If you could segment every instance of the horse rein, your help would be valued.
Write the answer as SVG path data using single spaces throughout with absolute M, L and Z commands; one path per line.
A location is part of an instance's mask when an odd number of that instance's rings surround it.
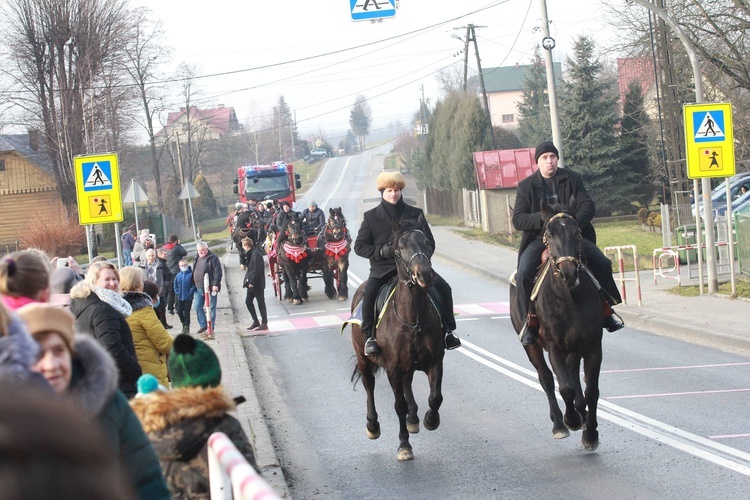
M 551 217 L 545 224 L 545 231 L 543 237 L 543 242 L 548 251 L 548 259 L 552 260 L 553 275 L 556 277 L 560 277 L 559 264 L 566 262 L 570 262 L 574 263 L 577 269 L 581 268 L 580 258 L 582 251 L 582 236 L 579 230 L 578 239 L 578 256 L 565 256 L 555 257 L 552 253 L 548 244 L 548 233 L 547 228 L 551 222 L 557 219 L 570 219 L 576 222 L 574 217 L 568 214 L 560 212 Z

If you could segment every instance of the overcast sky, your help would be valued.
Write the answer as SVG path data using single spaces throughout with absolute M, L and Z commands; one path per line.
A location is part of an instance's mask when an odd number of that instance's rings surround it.
M 281 94 L 295 114 L 301 133 L 347 130 L 349 112 L 358 93 L 368 97 L 375 127 L 384 127 L 391 121 L 400 120 L 406 125 L 417 108 L 423 92 L 433 106 L 439 96 L 434 74 L 442 68 L 462 60 L 463 42 L 451 37 L 452 32 L 464 37 L 465 29 L 453 30 L 471 23 L 477 26 L 477 40 L 483 68 L 530 63 L 535 45 L 540 43 L 540 0 L 401 0 L 395 17 L 379 23 L 352 22 L 350 0 L 256 0 L 241 2 L 234 0 L 131 0 L 151 9 L 162 22 L 167 36 L 166 44 L 175 50 L 167 71 L 172 71 L 181 62 L 197 65 L 198 75 L 216 75 L 195 80 L 201 91 L 201 108 L 221 104 L 234 107 L 241 123 L 271 111 Z M 587 34 L 604 43 L 612 34 L 603 22 L 604 12 L 599 0 L 546 0 L 552 38 L 556 39 L 555 59 L 563 62 L 576 35 Z M 476 60 L 472 47 L 469 56 L 469 76 L 476 74 Z

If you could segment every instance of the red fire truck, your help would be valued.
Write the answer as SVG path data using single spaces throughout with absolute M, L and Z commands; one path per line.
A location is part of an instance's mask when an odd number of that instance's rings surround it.
M 289 201 L 294 208 L 296 201 L 296 190 L 301 188 L 300 175 L 293 172 L 293 165 L 279 161 L 268 165 L 244 165 L 238 168 L 237 176 L 233 181 L 233 192 L 239 196 L 241 202 L 246 203 L 251 200 L 260 201 L 268 200 Z

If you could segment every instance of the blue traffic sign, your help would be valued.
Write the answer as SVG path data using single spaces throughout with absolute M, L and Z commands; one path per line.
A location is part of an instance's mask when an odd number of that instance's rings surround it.
M 724 132 L 725 128 L 724 110 L 719 109 L 714 110 L 698 111 L 693 111 L 693 139 L 695 143 L 716 142 L 723 142 L 727 139 Z
M 88 192 L 92 191 L 107 190 L 113 189 L 112 176 L 112 170 L 110 161 L 96 161 L 92 162 L 82 162 L 83 191 Z
M 352 21 L 373 21 L 381 19 L 395 17 L 396 13 L 396 0 L 350 0 Z

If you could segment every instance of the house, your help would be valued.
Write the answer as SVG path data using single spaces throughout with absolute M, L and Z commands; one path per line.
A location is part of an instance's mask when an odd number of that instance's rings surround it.
M 643 94 L 646 107 L 650 116 L 656 118 L 658 113 L 656 102 L 657 98 L 656 93 L 654 67 L 654 63 L 651 57 L 645 56 L 639 57 L 621 58 L 617 58 L 618 87 L 619 89 L 621 112 L 629 87 L 633 81 L 640 84 Z
M 37 130 L 30 130 L 28 134 L 8 135 L 0 135 L 0 252 L 16 250 L 16 245 L 28 224 L 28 218 L 43 210 L 50 213 L 64 213 L 51 160 Z
M 200 109 L 194 105 L 189 108 L 183 107 L 177 112 L 172 112 L 168 114 L 166 126 L 155 135 L 166 141 L 176 130 L 183 134 L 188 128 L 188 119 L 192 126 L 193 133 L 202 140 L 209 140 L 218 139 L 241 130 L 242 128 L 238 121 L 234 108 L 221 105 L 212 109 Z
M 492 125 L 507 128 L 514 128 L 518 126 L 519 118 L 517 106 L 523 99 L 524 80 L 534 65 L 516 65 L 512 66 L 489 68 L 482 68 L 482 72 L 488 101 Z M 562 64 L 556 61 L 553 65 L 558 89 L 562 84 Z

